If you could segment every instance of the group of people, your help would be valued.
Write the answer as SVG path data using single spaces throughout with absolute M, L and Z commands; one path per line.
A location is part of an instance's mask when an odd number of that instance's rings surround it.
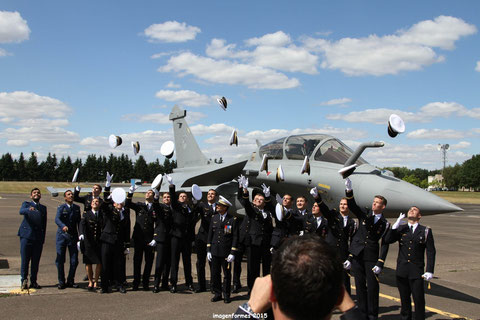
M 291 318 L 304 318 L 305 313 L 317 314 L 314 305 L 324 301 L 315 301 L 310 305 L 302 303 L 288 311 L 288 306 L 305 296 L 307 300 L 320 296 L 330 290 L 332 302 L 328 304 L 324 318 L 337 306 L 342 312 L 352 309 L 355 304 L 350 303 L 350 276 L 354 277 L 358 307 L 349 319 L 378 319 L 379 276 L 384 266 L 389 244 L 399 242 L 400 248 L 397 262 L 396 277 L 401 300 L 401 319 L 412 319 L 411 295 L 415 304 L 415 320 L 425 318 L 424 280 L 432 280 L 435 257 L 435 247 L 431 228 L 418 224 L 421 217 L 420 208 L 412 207 L 407 212 L 408 224 L 400 224 L 405 215 L 401 214 L 392 227 L 382 214 L 388 200 L 379 195 L 375 196 L 370 210 L 363 210 L 356 204 L 350 179 L 346 178 L 346 197 L 342 198 L 337 209 L 330 209 L 323 201 L 316 187 L 309 192 L 315 200 L 309 212 L 307 197 L 301 196 L 294 200 L 288 193 L 276 201 L 271 198 L 270 188 L 264 184 L 261 189 L 253 188 L 250 202 L 248 177 L 238 176 L 238 199 L 246 211 L 243 220 L 227 212 L 232 204 L 212 189 L 207 192 L 206 201 L 189 201 L 188 194 L 181 190 L 177 192 L 171 176 L 165 175 L 170 191 L 163 194 L 161 203 L 159 189 L 153 188 L 145 193 L 145 202 L 132 202 L 136 186 L 131 186 L 124 202 L 116 203 L 109 194 L 112 176 L 108 174 L 103 197 L 101 185 L 94 185 L 92 192 L 82 198 L 79 187 L 64 193 L 65 203 L 58 207 L 55 221 L 58 226 L 56 236 L 58 288 L 78 287 L 74 280 L 78 261 L 78 251 L 82 252 L 88 280 L 88 290 L 96 291 L 101 276 L 101 293 L 109 293 L 114 286 L 122 293 L 126 293 L 125 257 L 129 252 L 131 239 L 134 247 L 132 290 L 149 290 L 150 276 L 154 265 L 154 293 L 164 290 L 177 293 L 179 261 L 182 256 L 187 291 L 206 292 L 206 266 L 210 268 L 212 301 L 231 302 L 230 295 L 241 290 L 240 274 L 242 258 L 246 253 L 249 302 L 239 308 L 239 312 L 254 316 L 266 310 L 266 305 L 284 312 Z M 23 203 L 19 213 L 24 216 L 19 232 L 21 247 L 21 289 L 40 288 L 37 282 L 38 266 L 45 237 L 47 209 L 40 203 L 41 193 L 36 187 L 31 193 L 31 200 Z M 341 284 L 325 281 L 310 288 L 312 281 L 301 282 L 310 262 L 322 258 L 308 251 L 305 262 L 298 253 L 296 258 L 285 256 L 289 246 L 299 246 L 298 241 L 310 243 L 312 239 L 329 249 L 322 248 L 330 272 L 336 273 Z M 191 266 L 192 242 L 196 246 L 198 287 L 194 288 Z M 64 269 L 67 247 L 69 252 L 70 268 L 66 280 Z M 135 211 L 135 223 L 130 240 L 130 210 Z M 272 287 L 273 294 L 257 288 L 267 283 Z M 282 300 L 279 296 L 289 288 L 293 290 Z M 83 202 L 83 215 L 75 202 Z M 31 262 L 30 287 L 28 283 L 28 269 Z M 200 221 L 199 228 L 195 235 L 195 225 Z M 425 271 L 425 250 L 428 258 Z M 334 268 L 338 260 L 341 268 Z M 266 303 L 264 295 L 271 295 Z M 231 286 L 233 268 L 233 289 Z

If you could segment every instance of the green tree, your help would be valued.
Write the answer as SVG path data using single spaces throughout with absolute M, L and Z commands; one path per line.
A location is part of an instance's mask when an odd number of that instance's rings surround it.
M 16 175 L 16 179 L 14 179 L 20 181 L 24 181 L 28 180 L 28 173 L 26 169 L 26 162 L 24 156 L 22 151 L 17 161 L 14 162 Z
M 142 180 L 143 181 L 151 181 L 150 173 L 148 169 L 148 166 L 144 158 L 141 154 L 138 159 L 136 161 L 134 167 L 134 178 L 137 178 Z
M 31 153 L 30 157 L 26 165 L 27 179 L 30 181 L 36 181 L 39 179 L 40 175 L 38 162 L 37 158 L 36 153 L 32 152 Z
M 15 168 L 13 159 L 10 153 L 5 153 L 0 159 L 0 180 L 4 181 L 8 181 L 15 180 Z

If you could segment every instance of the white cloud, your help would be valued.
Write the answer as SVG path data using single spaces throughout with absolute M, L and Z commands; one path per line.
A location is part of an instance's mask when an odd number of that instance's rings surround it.
M 171 81 L 165 86 L 168 88 L 179 88 L 182 87 L 178 84 L 176 84 L 172 81 Z
M 352 101 L 350 98 L 336 98 L 338 99 L 333 99 L 323 102 L 320 103 L 320 105 L 325 106 L 337 105 L 341 105 L 346 104 Z
M 144 30 L 144 35 L 149 38 L 148 42 L 184 42 L 195 39 L 197 34 L 201 32 L 200 28 L 193 26 L 188 26 L 185 22 L 181 23 L 174 21 L 168 21 L 161 24 L 153 24 Z
M 44 118 L 47 116 L 50 118 L 64 118 L 72 112 L 72 109 L 67 105 L 59 100 L 52 98 L 25 91 L 16 91 L 14 92 L 0 92 L 0 118 L 17 118 L 21 119 Z
M 299 86 L 299 81 L 295 78 L 289 79 L 286 75 L 267 68 L 232 62 L 225 60 L 216 61 L 214 59 L 198 56 L 191 53 L 184 53 L 170 58 L 166 65 L 158 69 L 161 72 L 177 72 L 181 76 L 192 75 L 200 79 L 214 83 L 221 83 L 233 85 L 236 84 L 244 85 L 250 88 L 263 89 L 282 89 L 293 88 Z
M 452 145 L 451 146 L 452 149 L 465 149 L 470 147 L 471 145 L 471 143 L 466 141 L 460 141 L 459 143 Z
M 172 120 L 169 120 L 169 114 L 159 113 L 154 113 L 152 114 L 128 114 L 123 116 L 121 120 L 128 121 L 145 122 L 149 122 L 161 124 L 170 124 Z M 189 123 L 193 123 L 207 116 L 204 113 L 192 111 L 188 111 L 186 119 L 187 119 Z
M 393 35 L 379 36 L 373 35 L 363 38 L 344 38 L 337 41 L 331 41 L 322 39 L 308 38 L 304 40 L 305 46 L 311 50 L 323 53 L 325 58 L 321 66 L 328 69 L 338 69 L 351 76 L 370 75 L 380 76 L 390 74 L 397 74 L 402 71 L 418 70 L 435 63 L 441 62 L 446 59 L 435 52 L 434 47 L 446 50 L 452 50 L 456 41 L 462 37 L 474 34 L 477 30 L 475 26 L 455 17 L 440 16 L 432 20 L 422 21 L 405 30 L 400 30 Z
M 281 31 L 277 31 L 277 32 L 271 34 L 267 34 L 259 38 L 252 38 L 245 41 L 248 46 L 265 46 L 282 47 L 287 45 L 291 43 L 291 41 L 290 36 Z
M 29 39 L 30 30 L 26 20 L 24 20 L 18 12 L 0 11 L 0 43 L 9 43 L 14 42 L 18 43 Z
M 5 50 L 1 48 L 0 49 L 0 57 L 7 56 L 11 54 L 9 53 Z
M 398 115 L 406 122 L 428 122 L 437 117 L 449 118 L 453 116 L 462 117 L 467 117 L 480 119 L 480 108 L 476 108 L 468 109 L 464 106 L 455 102 L 432 102 L 421 107 L 418 112 L 406 112 L 401 110 L 395 109 L 380 108 L 376 109 L 368 109 L 361 111 L 356 111 L 345 114 L 330 114 L 326 116 L 327 119 L 334 120 L 341 120 L 349 122 L 363 122 L 379 124 L 387 123 L 390 115 L 394 113 Z
M 407 134 L 407 137 L 413 139 L 461 139 L 465 137 L 467 133 L 451 129 L 418 129 Z
M 480 61 L 477 61 L 475 69 L 475 71 L 480 72 Z
M 68 142 L 72 143 L 74 142 L 78 142 L 79 138 L 77 133 L 70 131 L 57 127 L 42 127 L 37 127 L 8 128 L 6 128 L 0 135 L 8 140 L 25 140 L 33 142 Z
M 222 133 L 226 135 L 230 135 L 234 128 L 230 126 L 220 123 L 218 124 L 213 124 L 208 126 L 202 125 L 204 124 L 199 124 L 191 127 L 191 130 L 194 135 L 217 134 Z
M 194 91 L 188 90 L 180 90 L 176 91 L 170 90 L 161 90 L 156 93 L 156 97 L 170 102 L 176 102 L 181 104 L 185 106 L 198 107 L 210 105 L 214 100 L 214 98 L 209 96 L 200 94 Z
M 55 150 L 65 150 L 72 149 L 71 145 L 63 144 L 55 144 L 57 145 L 52 145 L 52 149 Z
M 8 146 L 17 147 L 21 147 L 26 146 L 30 143 L 26 140 L 21 140 L 16 139 L 12 140 L 8 140 L 7 143 Z

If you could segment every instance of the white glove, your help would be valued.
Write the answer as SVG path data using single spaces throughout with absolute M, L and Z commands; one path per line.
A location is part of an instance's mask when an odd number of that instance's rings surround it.
M 270 197 L 270 187 L 269 187 L 264 183 L 260 186 L 262 186 L 264 195 L 266 196 L 264 197 Z
M 426 272 L 422 275 L 422 279 L 423 277 L 426 281 L 430 281 L 433 277 L 433 274 L 429 272 Z
M 382 270 L 383 269 L 377 266 L 374 266 L 372 269 L 373 273 L 375 273 L 377 275 L 381 273 Z
M 147 245 L 152 247 L 156 246 L 156 240 L 153 239 L 153 240 Z
M 207 252 L 207 259 L 210 263 L 212 260 L 212 256 L 211 252 Z
M 154 188 L 153 191 L 155 195 L 154 196 L 155 199 L 159 199 L 159 197 L 160 193 L 158 189 Z
M 79 191 L 80 193 L 81 187 L 77 185 L 75 188 L 75 189 L 78 193 Z
M 227 258 L 227 262 L 229 263 L 233 262 L 235 258 L 233 254 L 229 254 Z
M 77 242 L 77 247 L 78 251 L 82 250 L 80 248 L 80 241 Z
M 277 203 L 276 206 L 276 211 L 275 209 L 277 219 L 280 221 L 284 220 L 283 219 L 282 209 L 282 205 L 279 203 Z
M 129 248 L 126 248 L 124 252 L 125 255 L 128 255 L 130 252 Z
M 350 270 L 351 268 L 351 262 L 348 260 L 346 260 L 343 264 L 343 268 L 346 270 Z
M 248 178 L 244 177 L 243 182 L 243 188 L 246 189 L 248 188 L 249 183 Z
M 274 250 L 274 247 L 271 247 L 270 249 L 270 253 L 273 254 Z
M 345 180 L 345 186 L 347 191 L 352 191 L 352 184 L 351 180 L 347 177 Z
M 303 230 L 299 232 L 299 236 L 303 236 L 304 235 L 304 231 Z
M 111 182 L 113 178 L 113 173 L 111 176 L 107 170 L 106 181 L 105 187 L 106 185 L 106 187 L 110 187 L 111 186 Z
M 319 197 L 318 196 L 318 191 L 316 187 L 314 187 L 310 190 L 310 194 L 315 198 Z
M 173 185 L 173 179 L 169 174 L 165 174 L 165 178 L 166 178 L 169 184 L 169 185 Z
M 399 226 L 401 222 L 401 220 L 405 218 L 405 214 L 404 213 L 400 213 L 400 214 L 395 223 L 393 224 L 392 229 L 397 229 Z
M 244 181 L 245 177 L 243 175 L 239 175 L 241 176 L 238 176 L 237 180 L 239 185 L 239 188 L 243 188 Z
M 134 185 L 131 185 L 129 189 L 129 193 L 132 193 L 133 194 L 138 187 L 135 183 Z
M 79 240 L 82 241 L 84 240 L 84 235 L 83 234 L 79 236 Z

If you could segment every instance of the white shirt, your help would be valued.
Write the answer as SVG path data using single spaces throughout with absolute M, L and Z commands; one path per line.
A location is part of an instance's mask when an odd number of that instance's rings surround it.
M 316 225 L 317 229 L 321 224 L 322 220 L 322 217 L 318 217 L 316 218 L 317 226 Z
M 381 212 L 380 214 L 375 214 L 374 212 L 374 223 L 375 225 L 382 216 Z
M 225 220 L 226 212 L 224 215 L 220 215 L 220 220 L 223 222 Z
M 347 225 L 348 220 L 348 216 L 343 216 L 344 227 L 348 226 Z
M 412 233 L 414 233 L 416 229 L 417 225 L 418 227 L 418 222 L 414 224 L 412 224 L 408 223 L 409 230 L 410 229 L 413 227 Z

